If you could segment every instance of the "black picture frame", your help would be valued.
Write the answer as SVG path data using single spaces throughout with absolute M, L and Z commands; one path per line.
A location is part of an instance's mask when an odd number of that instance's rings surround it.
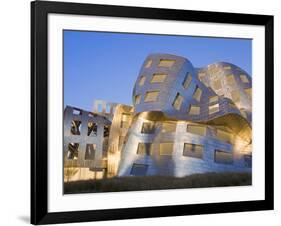
M 274 207 L 274 197 L 273 132 L 274 123 L 273 114 L 273 83 L 273 16 L 215 12 L 165 9 L 103 5 L 72 3 L 52 2 L 36 1 L 31 3 L 31 224 L 44 224 L 78 222 L 123 219 L 159 217 L 186 215 L 220 213 L 245 211 L 272 210 Z M 52 13 L 80 15 L 88 15 L 135 18 L 206 22 L 231 24 L 264 25 L 265 31 L 265 112 L 265 200 L 235 202 L 213 203 L 182 205 L 149 207 L 117 209 L 63 212 L 48 212 L 48 146 L 47 138 L 48 136 L 48 71 L 47 40 L 48 14 Z

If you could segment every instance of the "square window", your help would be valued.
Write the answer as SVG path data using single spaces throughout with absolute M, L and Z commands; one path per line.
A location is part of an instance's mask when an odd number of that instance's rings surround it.
M 203 146 L 201 145 L 186 143 L 184 143 L 183 157 L 184 156 L 192 157 L 194 158 L 198 158 L 202 159 L 203 157 Z
M 178 92 L 177 94 L 172 105 L 173 105 L 173 106 L 176 110 L 180 110 L 183 100 L 183 98 Z
M 87 136 L 97 136 L 97 124 L 94 122 L 88 122 L 88 129 Z
M 138 164 L 134 163 L 131 170 L 130 175 L 139 176 L 145 176 L 147 174 L 148 166 L 149 165 L 143 164 Z
M 194 98 L 199 102 L 201 98 L 202 92 L 203 91 L 199 88 L 197 86 L 193 95 L 193 99 Z
M 139 80 L 139 86 L 143 86 L 145 82 L 146 78 L 145 76 L 141 76 Z
M 161 59 L 158 65 L 160 67 L 168 67 L 169 68 L 173 66 L 175 62 L 175 60 Z
M 187 89 L 189 86 L 191 82 L 192 78 L 191 74 L 189 73 L 188 72 L 185 76 L 184 80 L 182 84 L 185 89 Z
M 151 143 L 140 143 L 138 144 L 137 153 L 139 155 L 151 155 L 151 151 L 152 145 Z
M 160 83 L 164 82 L 167 76 L 167 74 L 153 74 L 152 78 L 150 82 L 153 83 Z
M 110 130 L 110 126 L 109 125 L 105 125 L 104 128 L 103 138 L 104 137 L 108 137 L 109 135 Z
M 249 80 L 247 76 L 243 74 L 239 76 L 241 77 L 240 78 L 243 83 L 249 83 Z
M 192 115 L 199 115 L 200 113 L 200 107 L 192 105 L 191 105 L 189 109 L 189 114 Z
M 210 105 L 209 108 L 209 114 L 213 114 L 214 113 L 219 112 L 219 105 L 217 102 L 216 104 Z
M 187 127 L 187 132 L 192 133 L 203 136 L 207 135 L 206 134 L 206 128 L 205 126 L 189 125 Z
M 68 146 L 67 154 L 66 158 L 69 159 L 76 160 L 78 158 L 79 144 L 80 143 L 69 143 Z
M 147 92 L 145 96 L 145 100 L 143 101 L 148 102 L 153 102 L 157 100 L 159 93 L 159 91 L 151 91 Z
M 172 155 L 173 151 L 173 143 L 160 143 L 160 155 Z
M 74 135 L 80 135 L 81 133 L 81 121 L 77 120 L 73 120 L 71 123 L 71 134 Z
M 141 99 L 141 95 L 136 95 L 135 98 L 135 105 L 139 104 Z
M 232 153 L 224 151 L 219 150 L 215 150 L 214 154 L 215 153 L 214 159 L 216 163 L 225 164 L 233 164 L 233 157 Z
M 142 126 L 142 128 L 141 133 L 152 134 L 155 132 L 156 128 L 156 124 L 152 122 L 144 122 Z
M 151 67 L 152 63 L 152 60 L 148 60 L 146 63 L 145 68 L 147 68 Z

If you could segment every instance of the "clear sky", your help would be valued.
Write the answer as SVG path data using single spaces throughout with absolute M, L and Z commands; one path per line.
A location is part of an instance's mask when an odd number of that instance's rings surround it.
M 134 84 L 141 66 L 146 56 L 152 53 L 165 53 L 177 55 L 184 57 L 190 60 L 194 67 L 203 67 L 209 64 L 220 61 L 224 61 L 235 64 L 243 69 L 251 75 L 252 71 L 252 44 L 251 40 L 241 39 L 217 38 L 181 36 L 172 36 L 116 33 L 98 32 L 68 31 L 64 31 L 64 105 L 74 106 L 86 110 L 92 110 L 94 99 L 100 99 L 111 102 L 116 102 L 126 104 L 132 104 L 132 92 Z

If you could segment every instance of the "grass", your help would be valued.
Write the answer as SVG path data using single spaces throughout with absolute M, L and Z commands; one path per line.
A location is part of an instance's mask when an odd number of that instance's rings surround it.
M 216 187 L 229 186 L 243 186 L 252 184 L 252 178 L 251 173 L 231 173 L 214 173 L 196 174 L 180 178 L 173 177 L 167 176 L 144 176 L 140 177 L 136 176 L 128 177 L 119 177 L 97 180 L 86 180 L 70 182 L 64 182 L 64 193 L 67 194 L 81 193 L 104 192 L 135 191 L 148 190 L 176 189 L 191 188 Z

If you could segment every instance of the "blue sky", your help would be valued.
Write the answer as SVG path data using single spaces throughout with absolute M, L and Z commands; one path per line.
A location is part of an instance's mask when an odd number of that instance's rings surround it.
M 182 56 L 190 60 L 194 67 L 202 67 L 218 61 L 224 61 L 232 63 L 242 68 L 251 75 L 252 71 L 252 44 L 251 40 L 241 39 L 217 38 L 162 35 L 153 35 L 118 33 L 96 32 L 70 31 L 64 31 L 64 105 L 75 106 L 87 110 L 92 110 L 93 102 L 96 99 L 127 104 L 132 104 L 132 92 L 134 84 L 141 66 L 146 56 L 152 53 L 167 53 Z

